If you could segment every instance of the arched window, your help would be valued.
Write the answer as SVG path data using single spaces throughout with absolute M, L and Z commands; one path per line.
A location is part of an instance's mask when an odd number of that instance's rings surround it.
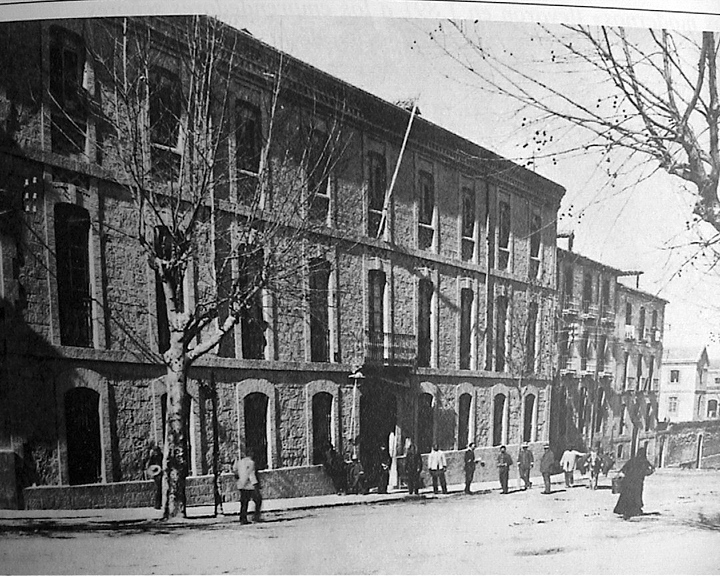
M 312 415 L 313 437 L 313 452 L 312 454 L 313 464 L 320 464 L 324 462 L 324 454 L 332 440 L 331 428 L 332 424 L 332 406 L 333 398 L 331 394 L 327 392 L 318 392 L 312 398 Z
M 530 442 L 534 440 L 533 435 L 534 410 L 535 408 L 535 394 L 528 394 L 524 400 L 523 434 L 523 442 Z
M 423 393 L 419 395 L 418 408 L 418 447 L 421 453 L 426 453 L 430 452 L 433 443 L 434 431 L 433 395 L 429 393 Z
M 254 392 L 245 396 L 244 401 L 245 447 L 247 452 L 252 451 L 254 455 L 256 466 L 259 471 L 268 467 L 268 396 L 260 392 Z
M 69 481 L 70 485 L 97 483 L 101 481 L 101 466 L 102 456 L 100 426 L 99 405 L 100 395 L 90 388 L 78 387 L 68 390 L 65 394 L 65 420 Z
M 469 393 L 464 393 L 460 395 L 458 405 L 458 449 L 460 450 L 466 448 L 468 444 L 472 439 L 470 437 L 470 423 L 472 398 Z
M 601 432 L 604 416 L 604 411 L 605 391 L 602 387 L 598 391 L 596 407 L 595 414 L 595 432 Z
M 495 395 L 493 402 L 493 446 L 497 446 L 503 444 L 505 434 L 504 433 L 504 428 L 506 423 L 505 414 L 505 408 L 506 396 L 501 393 Z
M 709 400 L 707 406 L 707 417 L 710 418 L 716 418 L 718 413 L 718 404 L 717 400 L 712 399 L 714 400 Z
M 587 401 L 587 392 L 585 388 L 581 388 L 580 392 L 580 396 L 578 410 L 578 430 L 583 433 L 585 426 L 586 407 Z

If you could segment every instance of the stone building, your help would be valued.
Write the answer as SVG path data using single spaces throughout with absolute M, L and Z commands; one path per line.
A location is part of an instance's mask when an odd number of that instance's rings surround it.
M 290 306 L 282 294 L 260 293 L 251 319 L 244 319 L 218 349 L 200 358 L 190 371 L 190 505 L 209 498 L 206 486 L 215 459 L 225 472 L 239 451 L 258 449 L 268 497 L 315 494 L 332 490 L 319 465 L 322 447 L 329 441 L 345 454 L 355 441 L 372 477 L 379 446 L 387 444 L 401 457 L 410 438 L 426 453 L 434 442 L 449 453 L 450 482 L 461 478 L 461 450 L 473 439 L 490 465 L 477 474 L 495 478 L 493 447 L 506 442 L 513 451 L 523 439 L 536 449 L 548 438 L 552 364 L 552 324 L 556 301 L 556 219 L 563 188 L 402 108 L 347 84 L 284 54 L 287 99 L 328 118 L 341 106 L 346 146 L 317 203 L 317 225 L 291 257 L 309 264 L 295 285 L 312 296 Z M 112 137 L 103 122 L 114 100 L 95 64 L 102 49 L 99 31 L 151 37 L 163 53 L 162 64 L 146 80 L 167 97 L 184 88 L 166 32 L 183 19 L 135 19 L 19 22 L 0 24 L 0 192 L 3 201 L 0 234 L 0 283 L 3 363 L 0 373 L 0 438 L 4 506 L 56 506 L 119 506 L 144 503 L 149 483 L 142 479 L 148 447 L 164 440 L 166 391 L 161 354 L 168 338 L 165 314 L 154 275 L 135 240 L 135 209 L 105 143 Z M 246 33 L 225 27 L 236 63 L 231 81 L 235 125 L 227 153 L 258 148 L 269 123 L 265 115 L 281 53 Z M 183 297 L 190 306 L 214 270 L 222 244 L 217 239 L 243 215 L 237 184 L 214 192 L 212 227 L 198 247 Z M 151 152 L 169 164 L 182 161 L 182 149 L 170 131 L 149 135 Z M 252 168 L 232 159 L 217 167 L 252 176 Z M 149 118 L 158 101 L 147 100 Z M 412 123 L 402 156 L 403 136 Z
M 567 250 L 558 249 L 559 308 L 558 315 L 558 382 L 551 435 L 558 445 L 585 449 L 599 441 L 605 451 L 612 450 L 618 459 L 628 459 L 640 444 L 653 444 L 658 414 L 657 398 L 662 351 L 662 331 L 665 301 L 655 296 L 626 286 L 618 280 L 627 273 Z
M 706 347 L 673 347 L 666 350 L 663 365 L 660 392 L 659 412 L 661 421 L 674 422 L 684 422 L 718 419 L 718 401 L 720 401 L 720 372 L 713 364 Z

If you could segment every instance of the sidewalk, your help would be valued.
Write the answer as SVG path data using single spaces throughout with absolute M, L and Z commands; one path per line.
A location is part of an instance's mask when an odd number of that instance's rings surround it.
M 0 528 L 26 527 L 41 524 L 45 527 L 60 525 L 91 529 L 110 524 L 139 524 L 161 520 L 161 513 L 153 508 L 99 508 L 97 509 L 65 510 L 0 510 Z M 431 487 L 424 487 L 418 496 L 410 496 L 405 489 L 392 489 L 386 494 L 370 493 L 366 495 L 339 495 L 335 494 L 296 498 L 270 499 L 264 500 L 262 508 L 264 513 L 343 506 L 397 502 L 408 499 L 428 499 L 464 496 L 464 484 L 448 485 L 448 494 L 434 494 Z M 187 518 L 209 522 L 225 522 L 236 519 L 239 511 L 239 502 L 227 502 L 222 504 L 224 513 L 214 517 L 212 505 L 187 507 Z M 499 489 L 499 481 L 475 482 L 471 485 L 472 495 L 488 494 Z M 542 477 L 532 477 L 533 485 L 542 490 Z M 512 490 L 516 489 L 516 478 L 511 478 L 510 485 Z M 564 483 L 561 475 L 553 483 Z M 583 477 L 578 477 L 575 483 L 581 483 Z

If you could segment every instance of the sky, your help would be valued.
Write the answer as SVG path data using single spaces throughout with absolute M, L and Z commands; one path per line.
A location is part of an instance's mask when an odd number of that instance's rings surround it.
M 551 56 L 551 47 L 537 43 L 537 22 L 597 22 L 635 26 L 720 30 L 717 0 L 605 0 L 576 0 L 564 2 L 572 8 L 543 8 L 528 0 L 457 2 L 425 2 L 393 0 L 357 0 L 349 3 L 336 0 L 191 0 L 143 0 L 36 3 L 42 10 L 33 9 L 33 2 L 0 2 L 0 19 L 42 18 L 99 15 L 203 12 L 214 15 L 301 60 L 389 101 L 416 98 L 423 117 L 521 164 L 529 158 L 525 146 L 533 136 L 507 99 L 480 90 L 472 78 L 462 74 L 439 48 L 444 44 L 437 25 L 447 16 L 476 21 L 483 48 L 515 54 L 532 70 L 543 68 Z M 669 300 L 665 322 L 665 345 L 700 345 L 720 338 L 720 270 L 710 273 L 698 262 L 684 264 L 689 254 L 682 246 L 696 238 L 696 231 L 685 227 L 691 216 L 691 198 L 678 180 L 660 174 L 638 185 L 634 179 L 628 179 L 613 189 L 608 188 L 595 159 L 557 157 L 555 161 L 537 159 L 535 170 L 567 188 L 558 228 L 575 233 L 574 251 L 622 270 L 643 270 L 639 288 Z M 581 83 L 587 79 L 568 76 L 564 82 Z M 558 142 L 571 135 L 555 131 Z

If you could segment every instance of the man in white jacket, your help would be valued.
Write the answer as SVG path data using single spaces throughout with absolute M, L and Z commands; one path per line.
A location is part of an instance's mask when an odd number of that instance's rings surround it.
M 237 486 L 240 492 L 240 524 L 249 524 L 247 514 L 249 501 L 252 499 L 255 505 L 253 520 L 258 523 L 261 519 L 261 511 L 262 499 L 258 477 L 257 477 L 253 451 L 249 450 L 247 455 L 234 463 L 233 467 L 233 471 L 237 480 Z
M 564 452 L 559 463 L 563 469 L 565 477 L 565 483 L 568 488 L 572 487 L 574 482 L 574 472 L 576 465 L 577 458 L 585 455 L 585 453 L 577 451 L 572 448 L 568 448 Z

